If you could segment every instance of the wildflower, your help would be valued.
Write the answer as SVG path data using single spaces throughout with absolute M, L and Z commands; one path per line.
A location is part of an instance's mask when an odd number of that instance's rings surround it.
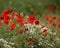
M 33 43 L 32 39 L 31 41 L 30 39 L 29 44 L 32 45 Z
M 18 25 L 21 27 L 25 26 L 24 25 L 24 22 L 22 22 Z
M 35 20 L 35 25 L 39 25 L 40 21 L 39 23 L 39 20 Z
M 8 24 L 10 20 L 10 16 L 6 16 L 3 21 L 4 24 Z
M 23 17 L 19 14 L 16 14 L 17 17 Z
M 23 33 L 23 29 L 20 29 L 19 32 L 21 35 Z
M 29 23 L 33 24 L 36 19 L 35 17 L 31 16 L 29 17 L 25 20 Z
M 44 27 L 40 29 L 43 31 L 41 32 L 46 32 L 48 30 L 46 29 L 48 28 Z
M 23 22 L 23 17 L 21 16 L 17 18 L 17 22 Z
M 4 19 L 9 20 L 10 20 L 10 16 L 7 15 L 7 17 L 6 15 Z
M 53 23 L 54 20 L 52 19 L 51 18 L 48 22 L 49 24 Z
M 4 12 L 2 13 L 4 14 L 8 14 L 12 12 L 14 10 L 11 9 L 9 9 Z
M 46 26 L 42 25 L 41 28 L 44 28 Z
M 10 26 L 10 32 L 11 32 L 15 29 L 16 25 L 15 21 L 14 24 L 13 22 Z
M 54 7 L 53 6 L 50 6 L 49 5 L 48 10 L 53 11 L 54 9 Z
M 0 16 L 0 20 L 3 20 L 5 18 L 2 16 Z
M 56 16 L 53 16 L 52 19 L 55 20 L 56 20 Z
M 25 31 L 28 31 L 30 29 L 26 28 L 25 27 Z
M 9 22 L 9 20 L 4 19 L 3 22 L 4 24 L 8 24 Z
M 11 17 L 13 20 L 14 18 L 16 15 L 17 14 L 12 14 Z
M 46 32 L 48 30 L 44 29 L 43 32 Z
M 56 27 L 56 23 L 52 23 L 52 26 L 55 27 Z

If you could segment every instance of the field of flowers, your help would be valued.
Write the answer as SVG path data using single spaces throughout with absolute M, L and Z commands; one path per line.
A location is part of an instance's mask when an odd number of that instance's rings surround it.
M 60 0 L 0 0 L 0 48 L 60 48 Z
M 3 12 L 2 13 L 0 16 L 0 48 L 59 48 L 60 46 L 60 18 L 57 17 L 53 15 L 48 14 L 44 14 L 42 17 L 44 18 L 40 18 L 38 15 L 38 17 L 34 16 L 24 15 L 22 11 L 22 13 L 17 13 L 13 10 L 12 9 L 8 9 Z

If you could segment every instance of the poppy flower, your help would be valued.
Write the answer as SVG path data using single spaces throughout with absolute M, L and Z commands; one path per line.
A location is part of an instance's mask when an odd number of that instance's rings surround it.
M 52 19 L 51 18 L 48 22 L 49 24 L 53 23 L 54 20 Z
M 18 25 L 21 27 L 25 26 L 24 25 L 24 22 L 22 22 Z
M 24 32 L 23 29 L 20 29 L 19 32 L 21 34 Z
M 35 20 L 34 24 L 35 22 L 35 25 L 39 25 L 40 21 L 39 20 Z
M 35 17 L 31 16 L 29 17 L 25 20 L 29 23 L 33 24 L 33 22 L 37 19 Z
M 2 16 L 0 16 L 0 20 L 3 20 L 5 18 Z
M 17 14 L 12 14 L 11 17 L 13 20 L 14 18 L 16 15 Z
M 7 15 L 4 19 L 9 20 L 10 20 L 10 16 Z
M 56 27 L 56 23 L 52 23 L 52 25 L 51 23 L 52 27 Z
M 3 21 L 4 24 L 8 24 L 10 20 L 10 16 L 6 16 Z
M 44 28 L 46 26 L 42 25 L 41 28 Z
M 48 6 L 48 10 L 53 11 L 54 9 L 54 7 L 52 6 Z
M 17 17 L 23 17 L 19 14 L 16 14 Z
M 33 43 L 32 39 L 31 41 L 30 39 L 29 44 L 32 45 Z
M 5 19 L 3 20 L 4 24 L 8 24 L 9 22 L 10 21 Z
M 48 30 L 44 29 L 43 32 L 46 32 Z
M 41 30 L 42 30 L 43 33 L 47 32 L 47 27 L 42 26 Z
M 13 22 L 10 26 L 10 32 L 11 32 L 15 29 L 16 25 L 15 21 L 14 24 Z
M 9 9 L 4 12 L 2 13 L 4 14 L 8 14 L 12 12 L 14 10 L 11 9 Z
M 52 19 L 55 20 L 56 20 L 56 16 L 53 16 Z
M 28 31 L 30 29 L 26 28 L 25 27 L 25 31 Z
M 8 14 L 3 14 L 1 15 L 5 18 Z
M 23 22 L 23 17 L 21 16 L 17 18 L 17 22 Z

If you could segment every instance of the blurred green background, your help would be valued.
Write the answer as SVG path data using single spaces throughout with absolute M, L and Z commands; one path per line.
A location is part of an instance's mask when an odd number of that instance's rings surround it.
M 0 0 L 0 13 L 1 13 L 5 10 L 11 8 L 17 12 L 20 12 L 18 13 L 23 12 L 25 13 L 23 14 L 32 15 L 36 15 L 34 14 L 41 15 L 45 13 L 48 14 L 60 14 L 60 0 Z M 52 12 L 47 9 L 48 6 L 53 6 L 55 10 L 53 11 Z M 36 13 L 33 13 L 34 12 Z M 38 13 L 37 14 L 37 12 L 38 12 Z

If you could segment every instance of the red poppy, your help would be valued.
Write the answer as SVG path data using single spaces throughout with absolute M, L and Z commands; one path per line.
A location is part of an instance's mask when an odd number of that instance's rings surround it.
M 54 7 L 52 6 L 48 6 L 48 10 L 53 11 L 54 9 Z
M 48 30 L 44 29 L 43 32 L 46 32 Z
M 24 25 L 24 22 L 22 22 L 18 25 L 21 27 L 25 26 Z
M 46 26 L 42 25 L 41 28 L 44 28 Z
M 23 22 L 23 17 L 21 16 L 17 18 L 17 22 Z
M 3 22 L 4 24 L 8 24 L 9 22 L 9 20 L 4 19 Z
M 35 20 L 35 25 L 39 25 L 40 21 L 39 20 Z
M 28 31 L 28 28 L 25 28 L 25 31 Z
M 15 29 L 16 25 L 15 21 L 14 24 L 13 22 L 10 26 L 10 32 L 11 32 Z
M 30 39 L 29 44 L 32 45 L 33 43 L 32 39 L 31 41 Z
M 17 17 L 23 17 L 19 14 L 16 14 Z
M 56 23 L 52 23 L 52 26 L 55 27 L 56 27 Z
M 0 16 L 0 20 L 3 20 L 5 18 L 2 16 Z
M 8 16 L 5 16 L 3 22 L 4 24 L 8 24 L 10 20 L 10 16 L 6 15 Z
M 54 20 L 52 19 L 51 18 L 48 22 L 49 24 L 53 23 Z
M 35 17 L 31 16 L 26 19 L 28 23 L 34 24 L 32 23 L 37 19 Z
M 12 14 L 11 17 L 13 20 L 14 18 L 16 15 L 17 14 Z
M 11 9 L 9 9 L 4 12 L 2 13 L 4 14 L 8 14 L 12 12 L 14 10 Z
M 56 16 L 53 16 L 52 19 L 55 20 L 56 20 Z
M 9 14 L 2 14 L 2 18 L 3 16 L 4 18 Z
M 24 32 L 23 29 L 20 29 L 19 32 L 21 34 Z
M 4 19 L 9 20 L 10 20 L 10 16 L 7 15 L 7 17 L 6 15 Z

